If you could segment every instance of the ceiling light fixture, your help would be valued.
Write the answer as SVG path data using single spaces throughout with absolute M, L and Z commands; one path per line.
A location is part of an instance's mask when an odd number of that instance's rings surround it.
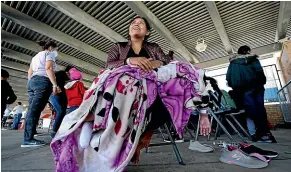
M 198 52 L 202 52 L 206 50 L 207 46 L 207 44 L 205 43 L 203 38 L 198 38 L 196 42 L 196 47 L 195 48 Z

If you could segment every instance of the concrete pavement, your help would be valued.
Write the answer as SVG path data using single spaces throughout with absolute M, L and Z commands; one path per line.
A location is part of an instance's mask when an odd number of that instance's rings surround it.
M 280 154 L 278 158 L 270 162 L 269 166 L 267 168 L 258 170 L 244 168 L 219 162 L 219 157 L 220 151 L 218 147 L 214 153 L 199 153 L 188 150 L 189 142 L 178 144 L 179 149 L 181 153 L 186 166 L 182 166 L 178 164 L 171 145 L 154 147 L 150 148 L 148 153 L 141 153 L 140 164 L 137 166 L 130 164 L 126 172 L 203 172 L 245 172 L 243 171 L 254 172 L 258 171 L 267 172 L 286 172 L 290 171 L 291 157 L 291 130 L 277 129 L 279 130 L 273 132 L 278 142 L 277 144 L 255 144 L 264 149 L 271 149 L 279 152 Z M 50 172 L 54 171 L 54 164 L 52 154 L 48 146 L 37 148 L 21 148 L 20 146 L 23 135 L 23 130 L 17 131 L 8 130 L 1 132 L 1 171 L 6 172 Z M 48 134 L 43 135 L 38 138 L 49 142 L 50 140 Z M 154 135 L 153 142 L 159 142 L 163 140 Z M 46 133 L 48 130 L 43 130 L 38 132 Z M 213 141 L 203 143 L 213 144 Z M 206 138 L 201 137 L 200 140 L 205 140 Z M 187 135 L 185 139 L 190 139 Z M 225 140 L 225 138 L 223 137 L 219 139 Z

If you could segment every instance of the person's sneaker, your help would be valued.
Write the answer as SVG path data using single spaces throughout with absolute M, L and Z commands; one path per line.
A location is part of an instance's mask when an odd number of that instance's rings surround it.
M 221 154 L 219 160 L 224 163 L 228 164 L 232 164 L 247 168 L 253 168 L 255 169 L 264 168 L 268 166 L 268 163 L 260 160 L 259 159 L 248 156 L 243 153 L 238 149 L 231 151 L 230 151 L 226 149 L 222 149 Z
M 184 138 L 174 137 L 173 138 L 176 143 L 183 143 L 184 142 Z M 171 141 L 169 137 L 165 139 L 164 142 L 168 143 L 172 142 Z
M 187 147 L 191 150 L 200 152 L 204 153 L 213 152 L 214 150 L 214 148 L 208 145 L 202 144 L 198 141 L 191 140 L 190 143 L 189 147 Z
M 42 146 L 46 145 L 46 142 L 34 139 L 33 140 L 25 141 L 24 140 L 21 146 L 22 147 L 35 147 Z
M 273 151 L 264 150 L 252 145 L 247 146 L 241 145 L 240 148 L 245 154 L 249 155 L 253 153 L 257 153 L 263 156 L 270 158 L 274 158 L 278 157 L 278 153 Z

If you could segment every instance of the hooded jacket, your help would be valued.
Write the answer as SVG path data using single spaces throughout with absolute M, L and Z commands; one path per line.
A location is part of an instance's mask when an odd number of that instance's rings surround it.
M 68 105 L 69 107 L 76 106 L 80 106 L 80 105 L 82 102 L 84 94 L 86 90 L 83 83 L 81 81 L 77 80 L 69 82 L 65 85 L 66 93 L 68 101 Z
M 258 59 L 257 58 L 258 56 L 253 54 L 243 55 L 238 54 L 230 59 L 230 64 L 227 72 L 226 79 L 228 83 L 228 85 L 234 89 L 239 90 L 260 89 L 264 89 L 264 87 L 263 87 L 266 83 L 266 78 L 262 67 Z

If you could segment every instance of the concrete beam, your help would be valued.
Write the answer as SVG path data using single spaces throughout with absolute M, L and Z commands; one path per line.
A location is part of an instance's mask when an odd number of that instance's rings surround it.
M 277 23 L 277 27 L 276 31 L 275 42 L 279 42 L 278 41 L 285 38 L 286 36 L 287 29 L 291 15 L 291 2 L 289 1 L 280 1 L 279 13 Z
M 281 51 L 282 47 L 282 44 L 280 43 L 275 43 L 273 44 L 267 45 L 265 46 L 252 49 L 252 53 L 254 53 L 258 55 L 263 55 L 276 52 Z M 230 54 L 232 55 L 228 55 L 224 57 L 222 57 L 217 59 L 204 62 L 196 64 L 193 65 L 200 67 L 201 68 L 207 68 L 220 65 L 227 64 L 229 63 L 229 58 L 235 54 Z
M 113 42 L 123 42 L 127 41 L 127 39 L 99 21 L 84 11 L 73 4 L 73 3 L 65 1 L 44 1 L 48 4 L 54 8 L 65 14 L 89 28 L 98 33 L 109 40 Z
M 107 55 L 106 53 L 91 46 L 83 42 L 56 29 L 37 20 L 3 3 L 1 3 L 1 12 L 2 16 L 12 21 L 32 30 L 49 37 L 60 42 L 72 47 L 80 51 L 99 59 L 103 61 L 107 61 Z
M 8 42 L 15 45 L 19 46 L 32 51 L 37 52 L 41 51 L 39 45 L 34 42 L 31 41 L 18 36 L 10 33 L 3 30 L 1 30 L 1 37 L 2 41 Z M 76 66 L 95 72 L 98 72 L 102 69 L 98 67 L 82 60 L 76 58 L 65 54 L 60 52 L 58 52 L 57 60 L 58 59 L 64 61 L 70 64 L 74 64 Z M 86 74 L 83 74 L 84 78 L 87 80 L 93 81 L 95 77 L 95 76 L 90 75 Z M 10 57 L 13 58 L 13 57 L 14 56 Z M 27 58 L 29 57 L 24 57 Z
M 1 66 L 2 66 L 16 70 L 22 71 L 27 73 L 27 72 L 29 68 L 29 66 L 18 63 L 3 59 L 1 59 Z
M 197 63 L 199 62 L 197 58 L 188 51 L 188 50 L 166 27 L 141 1 L 125 1 L 126 4 L 138 15 L 146 18 L 151 24 L 154 29 L 171 44 L 173 45 L 173 46 L 176 50 L 179 53 L 190 62 L 194 62 Z
M 16 51 L 5 48 L 2 47 L 1 50 L 4 56 L 6 56 L 14 59 L 17 60 L 28 63 L 30 63 L 32 58 L 31 56 L 17 52 Z
M 224 46 L 226 51 L 228 54 L 232 54 L 233 53 L 233 49 L 232 47 L 226 31 L 221 18 L 218 10 L 216 5 L 214 1 L 204 1 L 205 4 L 209 14 L 217 31 Z
M 22 71 L 22 72 L 26 72 L 27 75 L 27 72 L 29 68 L 30 67 L 19 63 L 16 63 L 8 60 L 2 59 L 1 59 L 1 66 L 2 66 L 12 69 Z M 90 87 L 91 85 L 91 83 L 84 81 L 83 82 L 86 87 Z

